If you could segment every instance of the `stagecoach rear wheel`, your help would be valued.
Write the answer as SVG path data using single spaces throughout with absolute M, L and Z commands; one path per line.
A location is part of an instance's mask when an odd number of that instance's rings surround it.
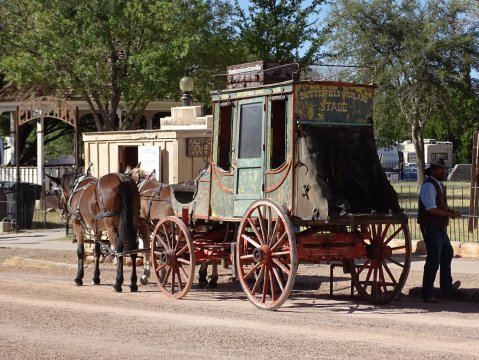
M 169 216 L 159 221 L 154 230 L 152 238 L 152 244 L 151 259 L 153 271 L 159 288 L 169 297 L 179 299 L 185 296 L 190 289 L 193 282 L 195 264 L 194 249 L 192 239 L 187 227 L 181 219 L 173 216 Z
M 360 296 L 366 300 L 374 304 L 386 304 L 395 298 L 401 291 L 405 283 L 409 272 L 411 259 L 411 239 L 409 229 L 407 224 L 370 224 L 361 226 L 361 231 L 363 235 L 363 242 L 366 252 L 366 257 L 363 259 L 358 259 L 350 261 L 350 269 L 353 283 Z
M 293 287 L 298 265 L 297 251 L 295 237 L 290 219 L 280 207 L 271 200 L 262 199 L 254 202 L 247 210 L 242 220 L 238 231 L 236 248 L 237 270 L 238 277 L 242 287 L 250 301 L 259 308 L 269 310 L 274 310 L 278 308 L 288 299 Z

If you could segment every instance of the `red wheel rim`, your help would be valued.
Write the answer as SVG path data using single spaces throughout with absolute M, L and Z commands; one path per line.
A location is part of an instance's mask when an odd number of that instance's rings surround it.
M 280 307 L 287 299 L 291 292 L 296 274 L 297 264 L 296 243 L 290 220 L 278 205 L 269 200 L 258 200 L 252 204 L 243 217 L 238 233 L 236 253 L 238 276 L 243 289 L 251 302 L 257 307 L 268 310 L 274 310 Z
M 362 226 L 362 233 L 364 237 L 363 243 L 366 249 L 366 258 L 361 260 L 351 261 L 350 265 L 352 280 L 359 294 L 366 300 L 375 304 L 384 304 L 389 302 L 395 298 L 401 291 L 409 273 L 411 257 L 411 242 L 409 230 L 407 224 L 371 224 Z
M 185 296 L 191 287 L 194 277 L 195 260 L 192 240 L 189 232 L 182 220 L 176 217 L 167 217 L 159 222 L 155 228 L 152 239 L 152 248 L 151 259 L 153 271 L 159 288 L 169 297 L 179 299 Z

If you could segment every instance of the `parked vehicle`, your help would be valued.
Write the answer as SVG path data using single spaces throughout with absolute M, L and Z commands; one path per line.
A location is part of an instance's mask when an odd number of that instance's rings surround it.
M 400 160 L 398 150 L 398 148 L 396 145 L 389 147 L 382 147 L 377 149 L 378 156 L 382 167 L 387 171 L 397 170 L 399 167 Z
M 448 167 L 452 167 L 453 147 L 452 142 L 448 141 L 438 141 L 434 139 L 424 139 L 425 163 L 429 163 L 435 159 L 442 158 L 445 162 Z M 414 145 L 409 139 L 399 144 L 399 151 L 403 152 L 404 164 L 405 166 L 416 165 L 417 161 L 417 157 Z

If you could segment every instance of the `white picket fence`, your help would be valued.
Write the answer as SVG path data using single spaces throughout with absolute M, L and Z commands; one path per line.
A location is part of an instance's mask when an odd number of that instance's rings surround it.
M 38 168 L 34 166 L 20 166 L 20 182 L 29 183 L 37 183 L 38 175 Z M 0 166 L 0 182 L 17 182 L 17 168 L 14 166 Z M 55 177 L 59 177 L 67 172 L 74 172 L 74 168 L 71 166 L 56 166 L 50 167 L 44 167 L 44 173 Z M 44 184 L 43 184 L 46 191 L 51 190 L 54 186 L 46 176 L 44 176 Z M 82 169 L 79 170 L 83 171 Z

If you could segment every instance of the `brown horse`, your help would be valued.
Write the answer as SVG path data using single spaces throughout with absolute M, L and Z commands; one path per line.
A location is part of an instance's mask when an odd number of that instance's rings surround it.
M 47 176 L 61 188 L 59 207 L 64 221 L 72 220 L 74 233 L 77 243 L 78 270 L 74 281 L 76 285 L 83 285 L 84 269 L 84 230 L 92 230 L 95 235 L 95 246 L 94 250 L 95 266 L 93 280 L 94 285 L 100 284 L 99 260 L 101 253 L 101 233 L 106 231 L 112 248 L 106 247 L 109 252 L 117 257 L 117 270 L 114 291 L 122 292 L 123 276 L 123 256 L 130 255 L 132 262 L 132 271 L 130 287 L 130 291 L 134 292 L 138 290 L 137 284 L 136 263 L 138 245 L 136 239 L 138 228 L 138 215 L 140 207 L 140 198 L 135 182 L 123 174 L 113 173 L 104 176 L 99 179 L 89 176 L 83 176 L 79 177 L 75 174 L 65 174 L 59 178 Z
M 138 164 L 135 168 L 127 169 L 125 173 L 133 179 L 137 183 L 140 194 L 141 201 L 141 205 L 139 225 L 139 229 L 140 235 L 144 243 L 144 248 L 149 248 L 151 235 L 150 226 L 154 226 L 158 221 L 168 216 L 174 216 L 175 214 L 171 201 L 172 191 L 171 187 L 167 184 L 162 183 L 158 181 L 153 177 L 145 178 L 145 174 Z M 207 285 L 210 287 L 216 287 L 218 278 L 217 267 L 217 263 L 213 263 L 213 269 L 210 281 L 207 281 L 207 263 L 201 263 L 199 271 L 199 285 L 201 288 Z M 145 262 L 145 269 L 140 281 L 143 285 L 147 284 L 150 273 L 149 257 Z
M 159 220 L 175 214 L 171 202 L 171 190 L 169 186 L 158 181 L 151 177 L 144 180 L 144 171 L 138 166 L 132 169 L 127 169 L 125 173 L 128 176 L 137 184 L 140 196 L 140 200 L 141 206 L 138 226 L 140 236 L 143 241 L 143 249 L 150 249 L 150 240 L 151 236 L 150 225 L 154 226 Z M 147 285 L 150 274 L 150 256 L 145 256 L 144 272 L 140 280 L 143 285 Z

